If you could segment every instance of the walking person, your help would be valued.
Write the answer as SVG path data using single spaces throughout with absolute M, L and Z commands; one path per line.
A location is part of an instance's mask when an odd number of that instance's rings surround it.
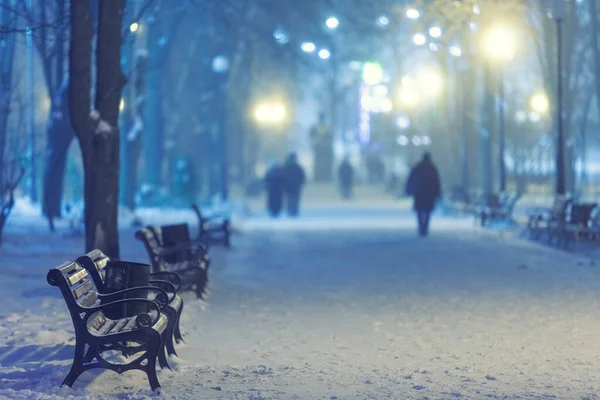
M 354 171 L 352 166 L 349 160 L 346 156 L 339 167 L 338 176 L 340 188 L 343 199 L 347 200 L 352 197 L 352 193 L 354 177 Z
M 302 188 L 306 180 L 304 169 L 298 164 L 296 153 L 290 153 L 283 168 L 284 187 L 287 204 L 287 211 L 289 216 L 296 217 L 299 215 L 299 208 Z
M 411 170 L 406 186 L 406 194 L 413 197 L 414 201 L 413 207 L 416 212 L 420 236 L 424 237 L 428 235 L 429 231 L 430 216 L 435 206 L 436 201 L 441 197 L 441 188 L 439 174 L 437 169 L 432 161 L 429 153 L 425 153 L 422 160 Z
M 265 178 L 265 184 L 267 195 L 267 210 L 272 218 L 277 218 L 282 210 L 283 204 L 284 183 L 283 168 L 277 163 L 273 162 L 267 171 Z

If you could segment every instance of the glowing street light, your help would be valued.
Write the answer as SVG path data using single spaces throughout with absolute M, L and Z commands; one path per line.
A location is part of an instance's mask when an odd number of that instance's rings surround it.
M 286 116 L 286 110 L 284 106 L 280 104 L 262 104 L 256 107 L 254 115 L 257 121 L 261 123 L 274 124 L 282 122 Z
M 424 45 L 427 41 L 426 37 L 422 33 L 418 33 L 414 35 L 413 36 L 413 43 L 419 46 L 420 46 Z
M 388 17 L 386 16 L 380 16 L 377 21 L 378 25 L 383 27 L 388 25 L 389 23 L 390 22 Z
M 401 106 L 411 109 L 416 107 L 419 101 L 418 91 L 414 87 L 410 86 L 402 86 L 399 93 L 398 99 Z
M 329 29 L 334 30 L 339 26 L 339 20 L 335 17 L 329 17 L 326 21 L 326 25 Z
M 540 114 L 544 114 L 548 112 L 549 108 L 549 101 L 547 96 L 543 93 L 538 93 L 531 97 L 530 101 L 530 105 L 531 109 Z
M 318 52 L 318 56 L 322 59 L 328 59 L 331 55 L 330 51 L 326 49 L 322 49 Z
M 441 37 L 442 33 L 442 32 L 441 28 L 437 26 L 434 26 L 429 29 L 429 33 L 431 37 L 436 38 L 437 38 Z
M 449 48 L 449 52 L 452 56 L 457 57 L 461 57 L 462 55 L 462 49 L 458 46 L 454 45 Z
M 301 50 L 307 53 L 311 53 L 315 51 L 316 50 L 316 46 L 314 43 L 310 42 L 305 42 L 301 44 Z
M 419 81 L 421 84 L 423 89 L 427 94 L 432 95 L 436 95 L 440 93 L 443 87 L 443 80 L 441 74 L 437 70 L 431 69 L 427 69 L 422 71 L 419 77 Z
M 380 83 L 383 79 L 383 71 L 381 67 L 378 63 L 372 62 L 366 62 L 363 66 L 363 72 L 362 76 L 365 83 L 369 85 L 376 85 Z
M 485 50 L 491 58 L 495 59 L 495 60 L 504 62 L 509 60 L 514 57 L 517 44 L 517 40 L 515 35 L 509 27 L 497 25 L 493 27 L 484 34 L 484 44 Z
M 410 19 L 418 19 L 420 16 L 420 14 L 418 10 L 413 8 L 411 8 L 406 11 L 406 16 Z
M 130 26 L 130 30 L 132 33 L 137 31 L 139 27 L 139 24 L 137 22 L 133 22 Z

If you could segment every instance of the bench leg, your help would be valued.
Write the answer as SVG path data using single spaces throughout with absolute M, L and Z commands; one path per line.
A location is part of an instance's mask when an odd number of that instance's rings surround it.
M 165 343 L 168 339 L 167 340 L 168 329 L 165 329 L 164 333 L 163 331 L 163 336 L 160 341 L 158 353 L 158 358 L 160 367 L 163 369 L 167 368 L 172 371 L 171 367 L 168 363 L 165 353 Z
M 152 341 L 154 345 L 149 348 L 146 353 L 147 357 L 147 363 L 143 369 L 146 373 L 152 390 L 156 390 L 156 389 L 161 387 L 157 377 L 156 370 L 156 363 L 157 357 L 160 357 L 160 352 L 162 352 L 164 358 L 164 350 L 162 347 L 161 336 L 156 333 L 155 340 Z
M 177 314 L 177 319 L 175 324 L 174 335 L 175 339 L 177 343 L 184 342 L 182 336 L 180 329 L 180 321 L 182 312 L 184 305 L 182 300 L 181 308 L 180 309 Z
M 174 346 L 173 338 L 174 334 L 174 330 L 177 323 L 177 313 L 174 309 L 170 307 L 166 307 L 163 311 L 167 316 L 168 320 L 168 325 L 164 335 L 165 346 L 169 355 L 177 355 Z
M 65 378 L 61 385 L 66 385 L 71 388 L 78 377 L 83 371 L 82 366 L 84 354 L 85 347 L 85 343 L 83 343 L 79 340 L 77 340 L 76 343 L 73 363 L 69 372 Z

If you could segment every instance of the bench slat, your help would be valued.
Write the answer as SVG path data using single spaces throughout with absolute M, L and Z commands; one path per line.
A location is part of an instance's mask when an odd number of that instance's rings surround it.
M 93 306 L 96 302 L 98 298 L 98 294 L 94 291 L 92 291 L 82 297 L 78 300 L 78 303 L 83 307 L 89 307 Z
M 115 324 L 112 327 L 107 333 L 117 333 L 121 331 L 125 325 L 129 322 L 130 318 L 124 318 L 117 320 Z
M 87 280 L 79 285 L 78 287 L 72 290 L 75 299 L 78 299 L 82 297 L 88 293 L 89 291 L 93 289 L 93 285 L 91 281 L 92 280 Z
M 107 319 L 104 324 L 97 329 L 97 334 L 100 335 L 104 335 L 109 331 L 112 329 L 112 328 L 118 321 L 109 320 Z
M 87 277 L 88 273 L 85 269 L 81 269 L 72 275 L 67 278 L 68 281 L 71 286 L 73 286 L 86 277 Z

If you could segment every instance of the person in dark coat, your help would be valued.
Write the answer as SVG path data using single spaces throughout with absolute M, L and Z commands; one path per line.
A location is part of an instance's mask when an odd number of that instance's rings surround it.
M 283 169 L 278 163 L 273 163 L 268 170 L 265 179 L 265 184 L 267 196 L 267 210 L 272 218 L 277 218 L 281 212 L 283 205 L 284 183 Z
M 299 213 L 299 207 L 302 188 L 306 180 L 304 169 L 297 163 L 297 155 L 294 153 L 290 153 L 283 168 L 283 172 L 285 193 L 287 197 L 287 211 L 289 216 L 296 217 Z
M 351 199 L 352 195 L 354 172 L 353 167 L 346 156 L 342 162 L 339 168 L 338 175 L 341 192 L 344 199 Z
M 429 153 L 425 153 L 422 160 L 412 170 L 409 176 L 406 186 L 406 194 L 413 197 L 414 201 L 413 207 L 417 214 L 418 223 L 420 236 L 428 236 L 430 216 L 437 200 L 441 195 L 441 188 L 439 174 L 437 169 L 433 163 Z

